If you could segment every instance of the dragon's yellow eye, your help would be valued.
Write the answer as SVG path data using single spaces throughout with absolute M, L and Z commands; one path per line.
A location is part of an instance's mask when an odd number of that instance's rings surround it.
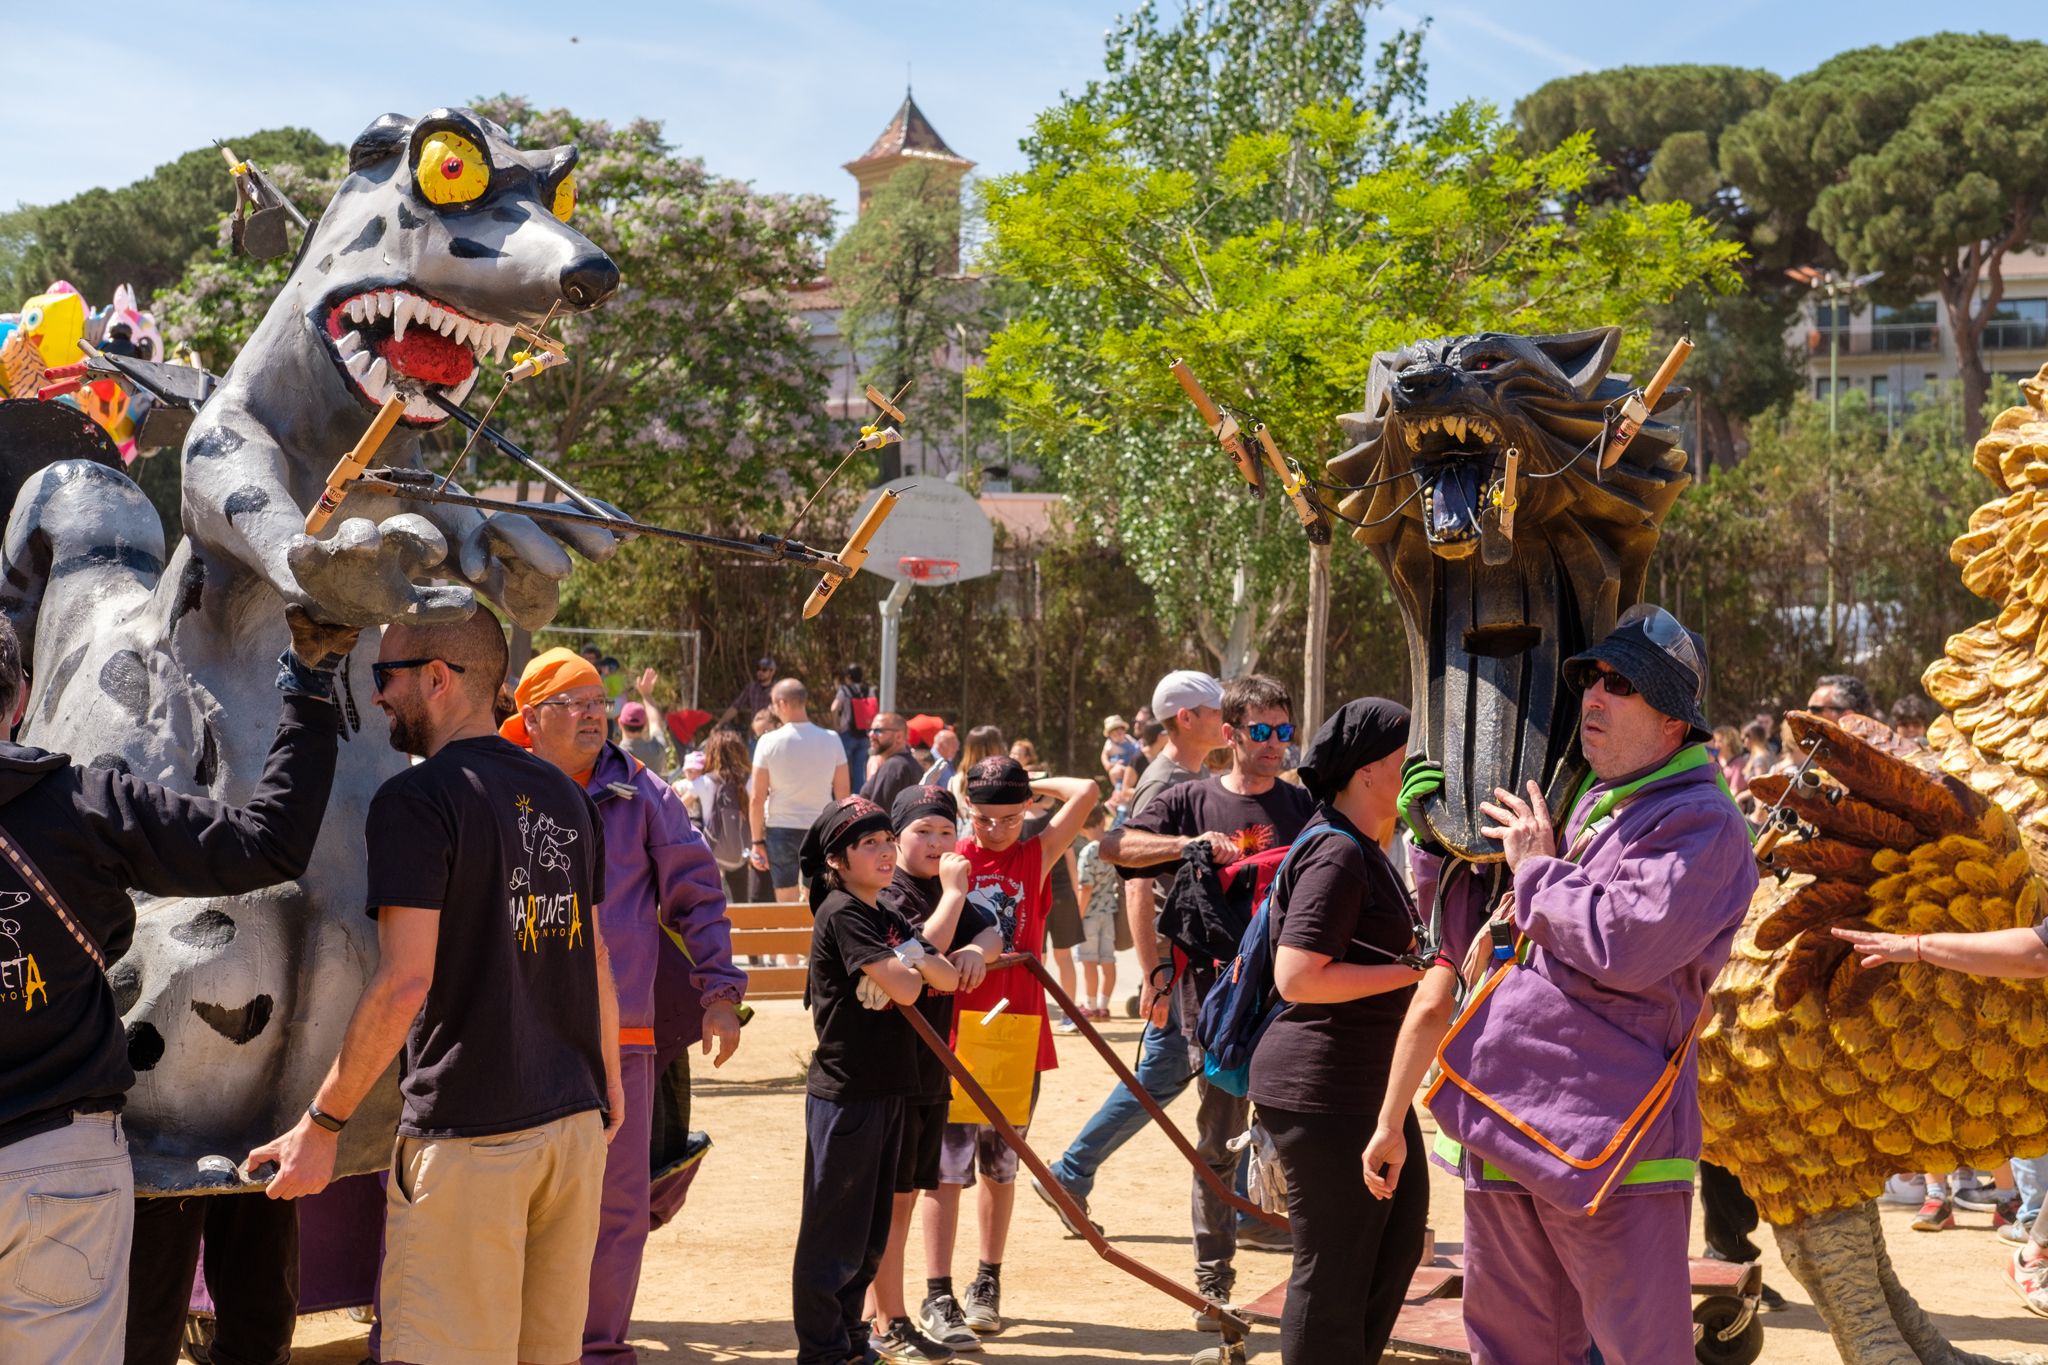
M 490 179 L 490 167 L 482 152 L 471 140 L 452 130 L 440 130 L 431 134 L 422 145 L 416 171 L 417 184 L 423 196 L 436 205 L 461 205 L 475 201 L 484 193 Z
M 576 193 L 573 175 L 565 175 L 556 188 L 553 199 L 552 210 L 559 219 L 566 222 L 572 217 L 576 206 Z

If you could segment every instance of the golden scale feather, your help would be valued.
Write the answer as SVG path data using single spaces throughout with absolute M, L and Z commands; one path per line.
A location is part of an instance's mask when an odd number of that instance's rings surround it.
M 1873 1199 L 1893 1172 L 1995 1166 L 2008 1156 L 2048 1152 L 2048 983 L 1977 978 L 1911 963 L 1868 969 L 1828 930 L 1837 924 L 1900 933 L 1969 932 L 2037 924 L 2048 879 L 2048 367 L 2021 386 L 2026 405 L 2003 412 L 1975 448 L 1975 465 L 1998 489 L 1951 548 L 1968 588 L 2000 606 L 1998 616 L 1954 635 L 1922 681 L 1947 714 L 1929 730 L 1930 750 L 1912 750 L 1864 718 L 1793 717 L 1794 734 L 1824 741 L 1822 789 L 1795 790 L 1787 802 L 1816 828 L 1813 838 L 1780 843 L 1775 861 L 1793 874 L 1759 886 L 1729 963 L 1713 987 L 1699 1049 L 1706 1158 L 1737 1171 L 1766 1219 L 1780 1225 Z M 1759 788 L 1765 801 L 1783 794 L 1783 779 Z

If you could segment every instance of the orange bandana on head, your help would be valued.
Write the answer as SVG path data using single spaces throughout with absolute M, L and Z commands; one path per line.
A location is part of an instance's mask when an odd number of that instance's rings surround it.
M 601 686 L 601 678 L 595 666 L 575 651 L 558 646 L 535 656 L 526 665 L 514 690 L 514 703 L 521 708 L 535 704 L 565 691 L 584 686 Z M 510 742 L 530 748 L 531 739 L 521 715 L 517 711 L 501 725 L 499 733 Z

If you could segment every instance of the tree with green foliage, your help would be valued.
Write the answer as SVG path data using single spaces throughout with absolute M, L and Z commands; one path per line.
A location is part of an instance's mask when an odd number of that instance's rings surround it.
M 1709 467 L 1735 460 L 1738 425 L 1793 396 L 1803 375 L 1785 340 L 1805 292 L 1791 288 L 1782 270 L 1811 260 L 1819 246 L 1814 233 L 1802 228 L 1788 235 L 1755 211 L 1720 172 L 1719 143 L 1729 127 L 1765 104 L 1780 80 L 1769 72 L 1724 66 L 1676 65 L 1646 68 L 1626 67 L 1571 76 L 1547 83 L 1516 103 L 1515 118 L 1534 148 L 1549 150 L 1584 132 L 1603 167 L 1567 207 L 1579 214 L 1633 201 L 1685 203 L 1743 248 L 1741 291 L 1720 294 L 1694 287 L 1651 315 L 1660 332 L 1692 322 L 1697 349 L 1687 366 L 1685 381 L 1701 399 L 1697 456 Z
M 946 414 L 958 410 L 960 373 L 940 362 L 943 351 L 960 340 L 961 331 L 982 332 L 983 281 L 961 275 L 960 262 L 962 217 L 959 173 L 952 167 L 913 162 L 898 169 L 874 191 L 856 221 L 830 250 L 826 267 L 834 292 L 843 302 L 841 325 L 852 354 L 864 363 L 862 379 L 892 395 L 911 385 L 920 411 Z M 893 480 L 902 473 L 900 448 L 891 446 L 879 455 L 880 478 Z
M 57 279 L 69 279 L 95 307 L 107 303 L 118 284 L 133 283 L 146 308 L 156 291 L 178 279 L 195 257 L 211 249 L 223 214 L 234 204 L 235 192 L 219 150 L 208 147 L 188 152 L 129 185 L 115 189 L 95 188 L 54 205 L 21 207 L 0 215 L 0 309 L 10 309 Z M 274 165 L 291 164 L 320 174 L 338 169 L 343 151 L 305 130 L 286 128 L 227 140 L 237 154 L 254 159 L 268 174 Z
M 1870 293 L 1879 303 L 1907 303 L 1927 293 L 1938 294 L 1945 306 L 1961 377 L 1968 440 L 1979 436 L 1989 379 L 1982 346 L 1985 331 L 2004 296 L 2004 259 L 2048 237 L 2048 45 L 1987 34 L 1943 33 L 1895 45 L 1847 51 L 1776 88 L 1768 102 L 1727 131 L 1721 142 L 1721 168 L 1749 205 L 1788 231 L 1810 226 L 1850 271 L 1884 273 Z
M 1167 370 L 1183 358 L 1220 403 L 1268 422 L 1284 449 L 1313 471 L 1341 447 L 1334 416 L 1360 404 L 1372 354 L 1424 336 L 1478 330 L 1546 331 L 1630 318 L 1696 284 L 1730 287 L 1737 248 L 1682 204 L 1628 205 L 1577 222 L 1559 219 L 1553 206 L 1584 188 L 1599 167 L 1585 137 L 1533 154 L 1489 108 L 1464 105 L 1410 137 L 1391 113 L 1417 84 L 1389 44 L 1372 87 L 1364 84 L 1362 6 L 1319 6 L 1303 0 L 1240 0 L 1197 9 L 1209 28 L 1181 29 L 1170 43 L 1144 24 L 1112 35 L 1111 78 L 1039 117 L 1030 143 L 1031 166 L 987 184 L 988 264 L 1031 292 L 1027 304 L 994 339 L 976 386 L 1001 400 L 1090 533 L 1114 540 L 1174 622 L 1190 625 L 1226 675 L 1249 669 L 1300 591 L 1301 542 L 1285 507 L 1232 494 L 1232 475 Z M 1302 104 L 1252 115 L 1229 95 L 1275 87 L 1308 92 Z M 1204 95 L 1185 67 L 1215 70 L 1228 59 L 1229 87 Z M 1663 345 L 1639 334 L 1628 356 L 1641 361 Z M 1204 110 L 1232 131 L 1199 125 Z

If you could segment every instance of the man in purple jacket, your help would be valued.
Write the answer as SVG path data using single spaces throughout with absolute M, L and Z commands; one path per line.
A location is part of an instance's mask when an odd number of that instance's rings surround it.
M 1480 809 L 1495 823 L 1482 831 L 1502 844 L 1514 887 L 1499 909 L 1506 927 L 1527 940 L 1526 966 L 1553 989 L 1518 995 L 1538 1005 L 1485 1013 L 1475 1047 L 1485 1049 L 1490 1031 L 1525 1030 L 1546 1038 L 1588 1036 L 1573 1020 L 1593 1016 L 1664 1059 L 1686 1047 L 1711 982 L 1727 958 L 1758 878 L 1744 822 L 1703 746 L 1712 737 L 1701 710 L 1707 675 L 1703 643 L 1661 608 L 1631 608 L 1605 640 L 1565 664 L 1565 680 L 1582 690 L 1581 745 L 1592 774 L 1575 795 L 1560 835 L 1534 783 L 1525 798 L 1500 790 Z M 1485 1154 L 1441 1135 L 1434 1157 L 1462 1177 L 1465 1185 L 1466 1327 L 1476 1365 L 1546 1365 L 1587 1360 L 1595 1340 L 1608 1365 L 1665 1365 L 1693 1358 L 1687 1254 L 1692 1184 L 1702 1138 L 1696 1055 L 1688 1050 L 1670 1102 L 1650 1127 L 1597 1214 L 1548 1202 L 1502 1175 Z M 1404 1024 L 1377 1130 L 1364 1155 L 1368 1186 L 1390 1196 L 1403 1160 L 1402 1119 L 1453 1017 L 1453 963 L 1463 962 L 1475 941 L 1493 941 L 1473 878 L 1460 877 L 1446 897 L 1444 958 L 1424 977 Z M 1617 1130 L 1643 1096 L 1641 1086 L 1626 1081 L 1591 1126 Z M 1432 903 L 1444 860 L 1425 851 L 1414 860 L 1418 903 Z M 1520 1118 L 1545 1134 L 1588 1118 L 1531 1106 Z M 1577 1061 L 1594 1078 L 1616 1060 L 1584 1054 Z
M 673 788 L 606 737 L 606 693 L 597 674 L 584 659 L 558 648 L 530 660 L 513 695 L 520 712 L 501 731 L 582 783 L 599 811 L 606 857 L 599 926 L 611 958 L 619 1002 L 621 1067 L 628 1115 L 607 1153 L 599 1238 L 592 1266 L 583 1362 L 631 1362 L 638 1356 L 626 1342 L 650 1220 L 650 1133 L 657 1039 L 681 1028 L 695 1031 L 719 1067 L 739 1044 L 744 974 L 732 961 L 730 929 L 719 871 L 707 842 L 694 827 Z M 669 1013 L 686 1017 L 657 1019 L 657 977 L 665 957 L 687 956 L 690 993 Z

